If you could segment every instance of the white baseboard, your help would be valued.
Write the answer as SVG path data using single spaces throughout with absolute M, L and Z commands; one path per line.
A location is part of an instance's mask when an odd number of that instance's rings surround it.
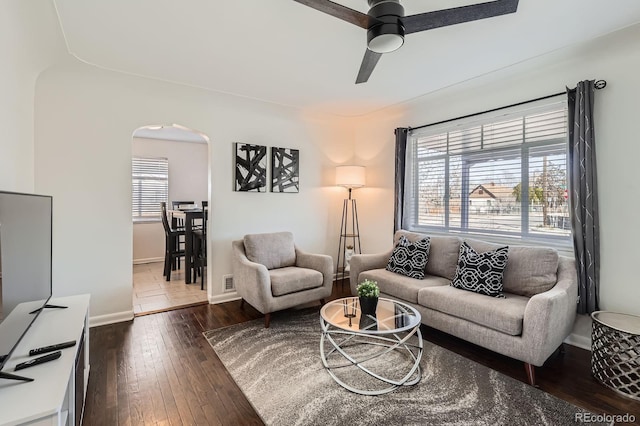
M 159 257 L 155 258 L 137 259 L 132 260 L 134 265 L 152 263 L 161 262 L 165 261 L 163 257 Z
M 89 319 L 89 324 L 90 328 L 93 327 L 111 324 L 121 322 L 129 321 L 133 320 L 134 316 L 133 310 L 109 314 L 96 316 L 91 316 Z
M 208 299 L 210 304 L 216 304 L 223 303 L 231 301 L 238 300 L 241 298 L 238 294 L 238 293 L 234 291 L 235 292 L 230 292 L 218 295 L 209 296 Z
M 591 341 L 590 337 L 586 337 L 575 333 L 571 333 L 564 341 L 564 343 L 581 348 L 586 350 L 591 351 Z

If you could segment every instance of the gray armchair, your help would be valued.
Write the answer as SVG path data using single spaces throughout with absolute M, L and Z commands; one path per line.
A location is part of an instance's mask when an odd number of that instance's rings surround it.
M 232 257 L 234 280 L 237 292 L 242 298 L 241 305 L 245 301 L 265 315 L 265 328 L 269 327 L 270 313 L 317 300 L 324 304 L 324 299 L 331 295 L 333 280 L 333 259 L 327 255 L 312 254 L 301 251 L 294 243 L 293 234 L 289 232 L 280 232 L 276 233 L 256 234 L 245 235 L 243 240 L 232 241 Z

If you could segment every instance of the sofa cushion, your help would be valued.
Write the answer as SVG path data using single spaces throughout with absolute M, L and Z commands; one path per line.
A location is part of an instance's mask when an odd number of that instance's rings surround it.
M 393 250 L 386 268 L 386 270 L 400 274 L 411 278 L 422 279 L 425 277 L 425 267 L 428 260 L 430 245 L 429 236 L 411 243 L 405 236 L 401 236 L 400 240 Z
M 292 232 L 278 232 L 276 233 L 250 234 L 244 236 L 244 244 L 246 256 L 250 261 L 262 264 L 268 269 L 281 268 L 289 266 L 294 266 L 296 261 L 295 245 Z
M 323 285 L 323 276 L 321 272 L 311 269 L 296 267 L 286 267 L 282 268 L 269 270 L 271 285 L 272 296 L 279 296 L 319 287 Z
M 509 259 L 503 275 L 503 283 L 504 291 L 511 293 L 530 297 L 549 290 L 554 287 L 557 281 L 557 274 L 559 259 L 556 249 L 542 247 L 510 246 L 508 256 Z M 472 248 L 480 252 L 492 250 L 500 246 L 499 245 L 475 240 L 466 240 Z
M 418 303 L 423 306 L 455 317 L 464 319 L 506 334 L 517 336 L 522 334 L 523 322 L 525 309 L 529 298 L 522 296 L 505 293 L 505 298 L 490 298 L 483 295 L 447 286 L 445 287 L 430 287 L 420 289 L 418 295 Z
M 479 253 L 465 242 L 461 244 L 456 274 L 451 283 L 453 287 L 493 297 L 503 298 L 503 286 L 502 282 L 503 272 L 508 260 L 508 246 L 502 247 L 495 250 Z
M 426 267 L 426 274 L 444 277 L 450 280 L 454 277 L 456 270 L 461 241 L 458 237 L 440 236 L 429 236 L 430 242 L 429 258 Z M 394 243 L 398 242 L 401 236 L 405 236 L 411 242 L 425 238 L 428 235 L 402 230 L 398 230 L 394 236 Z
M 366 279 L 372 280 L 377 282 L 381 292 L 412 303 L 417 303 L 418 299 L 418 291 L 424 287 L 435 286 L 448 286 L 449 280 L 445 278 L 432 276 L 426 276 L 421 280 L 416 279 L 397 274 L 383 269 L 375 269 L 362 272 L 359 276 L 358 283 Z

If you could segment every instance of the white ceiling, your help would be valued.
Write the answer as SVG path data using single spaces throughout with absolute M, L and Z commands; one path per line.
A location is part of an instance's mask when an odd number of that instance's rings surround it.
M 518 13 L 408 35 L 403 48 L 383 56 L 367 84 L 354 85 L 366 43 L 365 30 L 290 0 L 112 0 L 106 1 L 54 0 L 70 52 L 82 60 L 105 68 L 306 109 L 347 116 L 362 115 L 522 61 L 570 45 L 594 38 L 640 22 L 640 0 L 617 0 L 611 3 L 600 0 L 520 0 Z M 468 0 L 403 0 L 407 15 L 479 2 Z M 341 4 L 366 12 L 367 0 L 338 0 Z

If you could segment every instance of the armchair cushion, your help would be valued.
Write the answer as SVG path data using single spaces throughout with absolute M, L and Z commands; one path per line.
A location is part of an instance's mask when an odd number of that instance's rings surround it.
M 296 254 L 293 234 L 289 232 L 276 232 L 278 233 L 250 234 L 244 236 L 244 244 L 246 256 L 250 261 L 264 265 L 269 270 L 278 268 L 282 268 L 295 265 L 296 261 Z
M 298 267 L 283 267 L 285 268 L 273 269 L 268 271 L 271 283 L 271 291 L 273 296 L 279 296 L 319 287 L 323 285 L 323 274 L 316 270 Z

